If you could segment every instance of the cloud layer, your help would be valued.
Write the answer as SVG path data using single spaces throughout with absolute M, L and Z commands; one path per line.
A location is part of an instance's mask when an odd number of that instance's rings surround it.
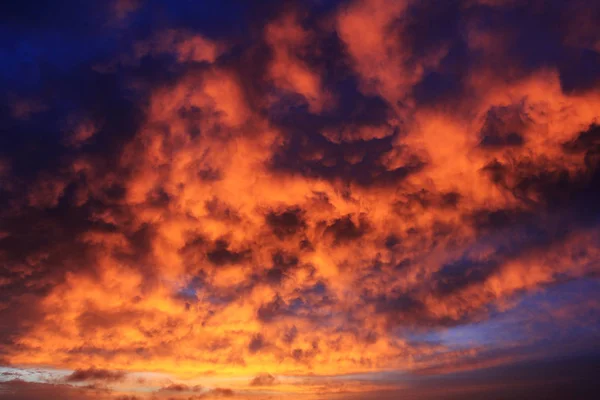
M 192 15 L 206 15 L 205 6 L 163 5 L 153 1 L 115 1 L 103 6 L 66 5 L 55 12 L 67 27 L 47 19 L 43 11 L 7 6 L 7 28 L 15 38 L 0 78 L 5 87 L 0 114 L 5 123 L 0 145 L 0 361 L 5 365 L 46 366 L 74 371 L 64 382 L 122 383 L 128 372 L 161 372 L 182 380 L 202 376 L 246 376 L 249 390 L 293 390 L 277 376 L 324 376 L 391 371 L 432 374 L 474 370 L 547 357 L 553 351 L 539 348 L 543 342 L 574 345 L 565 353 L 591 348 L 599 333 L 600 104 L 600 9 L 590 2 L 424 1 L 355 0 L 335 2 L 271 2 L 251 7 L 234 1 L 208 6 L 216 21 L 193 22 Z M 230 389 L 170 383 L 157 392 L 203 396 L 230 396 Z M 497 322 L 506 334 L 503 339 L 484 330 Z M 571 285 L 580 285 L 581 296 L 559 295 Z M 57 54 L 55 39 L 66 50 Z M 81 15 L 88 23 L 74 23 Z

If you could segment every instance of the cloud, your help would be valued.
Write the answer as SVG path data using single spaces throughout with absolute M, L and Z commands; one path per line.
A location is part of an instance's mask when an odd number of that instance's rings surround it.
M 317 112 L 329 107 L 333 101 L 332 97 L 323 87 L 319 71 L 312 67 L 305 61 L 310 53 L 310 44 L 315 42 L 315 33 L 305 30 L 298 15 L 294 13 L 289 13 L 270 23 L 265 28 L 265 40 L 271 48 L 273 55 L 267 72 L 277 88 L 299 94 L 308 104 L 310 110 Z
M 0 383 L 0 399 L 31 400 L 42 398 L 59 398 L 69 400 L 83 399 L 86 400 L 102 400 L 110 398 L 108 393 L 88 388 L 76 388 L 66 385 L 20 381 L 19 379 Z
M 251 380 L 250 382 L 250 386 L 271 386 L 275 385 L 279 383 L 276 377 L 273 376 L 267 373 L 263 373 L 263 374 L 258 375 Z
M 115 20 L 121 21 L 127 18 L 131 14 L 138 10 L 140 6 L 140 0 L 117 0 L 112 3 L 112 6 Z
M 198 385 L 193 386 L 189 386 L 184 384 L 180 384 L 174 383 L 168 385 L 161 388 L 160 388 L 158 392 L 167 392 L 165 393 L 172 392 L 197 392 L 202 390 L 202 387 Z
M 19 119 L 28 119 L 32 116 L 47 109 L 47 106 L 34 99 L 17 99 L 13 100 L 12 109 L 12 117 Z
M 216 3 L 211 12 L 237 21 L 193 22 L 205 17 L 205 6 L 121 1 L 83 9 L 87 23 L 68 25 L 78 8 L 56 10 L 64 30 L 41 15 L 33 32 L 27 10 L 13 9 L 9 32 L 30 31 L 29 41 L 17 41 L 13 55 L 25 65 L 12 80 L 0 75 L 14 94 L 1 97 L 0 118 L 6 121 L 6 134 L 0 137 L 0 359 L 5 364 L 73 369 L 65 382 L 120 385 L 129 373 L 163 372 L 174 378 L 151 389 L 158 396 L 226 396 L 239 389 L 200 390 L 186 380 L 211 373 L 224 377 L 246 376 L 243 390 L 290 390 L 287 378 L 391 371 L 449 373 L 517 363 L 515 347 L 526 357 L 544 357 L 542 331 L 557 332 L 556 346 L 587 335 L 597 336 L 597 320 L 575 312 L 582 299 L 551 300 L 557 314 L 577 314 L 571 321 L 530 314 L 530 332 L 519 331 L 522 321 L 501 326 L 506 340 L 487 333 L 488 341 L 451 336 L 459 328 L 468 335 L 517 311 L 524 299 L 571 285 L 598 279 L 600 196 L 598 42 L 594 27 L 598 7 L 576 2 L 549 5 L 506 1 L 452 1 L 441 5 L 428 1 L 355 0 L 338 3 L 243 6 L 237 2 Z M 357 392 L 361 384 L 336 384 L 308 391 Z M 595 300 L 595 288 L 582 285 L 582 291 Z M 62 51 L 47 37 L 56 30 Z
M 230 397 L 234 395 L 235 394 L 233 390 L 228 388 L 222 388 L 216 387 L 218 388 L 212 389 L 209 393 L 209 395 L 212 395 L 216 397 Z
M 78 369 L 64 379 L 68 382 L 81 382 L 92 381 L 115 382 L 122 381 L 126 377 L 126 373 L 121 371 L 113 371 L 101 369 L 97 369 L 92 367 L 87 369 Z

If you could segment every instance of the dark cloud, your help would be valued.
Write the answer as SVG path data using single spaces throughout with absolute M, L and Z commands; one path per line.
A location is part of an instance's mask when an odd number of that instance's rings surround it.
M 513 227 L 517 225 L 526 223 L 532 219 L 533 215 L 525 210 L 515 209 L 506 209 L 490 210 L 482 209 L 474 212 L 469 218 L 476 228 L 483 231 L 493 231 Z
M 126 376 L 126 373 L 122 371 L 113 371 L 101 369 L 97 369 L 92 367 L 87 369 L 78 369 L 64 379 L 68 382 L 78 382 L 95 381 L 112 382 L 116 382 L 124 380 Z
M 436 286 L 436 290 L 442 295 L 449 294 L 462 289 L 468 285 L 475 285 L 480 284 L 485 281 L 488 277 L 496 271 L 499 265 L 497 261 L 491 260 L 475 261 L 473 260 L 465 259 L 454 263 L 445 265 L 435 274 L 433 278 Z
M 285 308 L 286 306 L 282 299 L 280 297 L 276 296 L 273 300 L 260 306 L 257 312 L 258 319 L 264 322 L 270 322 L 274 320 L 278 316 L 288 314 Z
M 265 340 L 262 334 L 255 334 L 248 346 L 248 350 L 252 353 L 255 353 L 260 351 L 265 348 L 268 344 Z
M 230 397 L 234 395 L 235 393 L 232 389 L 228 388 L 216 388 L 212 390 L 211 389 L 210 394 L 217 396 L 224 397 Z
M 174 383 L 163 387 L 158 390 L 158 392 L 167 392 L 165 393 L 172 392 L 198 392 L 202 390 L 202 387 L 198 385 L 193 386 L 189 386 L 184 384 L 180 384 Z
M 392 185 L 401 181 L 407 176 L 420 170 L 424 162 L 416 158 L 407 165 L 390 170 L 381 165 L 380 159 L 382 155 L 392 149 L 391 142 L 392 136 L 367 140 L 360 138 L 355 143 L 346 143 L 336 144 L 329 141 L 321 135 L 317 136 L 311 133 L 316 129 L 307 125 L 304 132 L 293 133 L 287 145 L 280 153 L 274 155 L 272 165 L 274 169 L 300 173 L 312 178 L 322 178 L 332 180 L 341 179 L 345 181 L 367 186 L 376 185 Z M 306 122 L 293 123 L 296 130 L 303 126 Z
M 287 254 L 283 252 L 278 252 L 273 255 L 273 266 L 266 271 L 266 277 L 267 281 L 275 285 L 280 284 L 287 277 L 291 270 L 292 270 L 298 266 L 299 258 L 291 254 Z
M 278 382 L 277 378 L 276 378 L 270 374 L 266 373 L 265 373 L 258 375 L 251 380 L 250 382 L 250 386 L 269 386 L 276 385 Z
M 586 152 L 584 153 L 593 152 L 597 152 L 598 148 L 598 145 L 600 145 L 600 126 L 593 124 L 595 125 L 590 126 L 588 130 L 582 132 L 573 140 L 564 144 L 565 151 L 576 152 Z M 595 165 L 591 165 L 592 168 Z
M 527 117 L 518 107 L 495 107 L 489 110 L 487 114 L 485 123 L 480 134 L 481 136 L 481 146 L 488 147 L 520 146 L 524 144 L 524 139 L 520 132 L 524 129 L 527 122 Z
M 368 229 L 368 224 L 363 217 L 359 217 L 359 221 L 357 224 L 349 215 L 336 220 L 330 225 L 325 228 L 325 233 L 333 238 L 335 243 L 341 243 L 356 240 L 365 234 Z
M 285 238 L 287 236 L 293 235 L 302 230 L 305 226 L 302 215 L 303 214 L 301 210 L 297 208 L 291 208 L 293 209 L 286 210 L 279 213 L 271 212 L 266 217 L 266 221 L 273 231 L 274 234 L 281 239 Z
M 238 263 L 248 256 L 248 251 L 244 251 L 238 252 L 229 250 L 229 246 L 227 241 L 221 239 L 216 241 L 213 248 L 207 252 L 207 257 L 209 261 L 217 265 L 221 265 L 234 264 Z
M 102 400 L 108 397 L 106 392 L 102 391 L 99 392 L 93 389 L 87 388 L 77 388 L 67 385 L 32 382 L 28 382 L 21 380 L 13 380 L 0 383 L 0 399 L 13 400 L 36 400 L 42 398 L 58 398 L 68 400 Z

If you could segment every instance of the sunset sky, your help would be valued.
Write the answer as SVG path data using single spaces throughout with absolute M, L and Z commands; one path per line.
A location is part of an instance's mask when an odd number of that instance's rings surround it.
M 600 2 L 591 0 L 63 0 L 18 1 L 0 4 L 0 400 L 176 400 L 225 399 L 354 400 L 597 399 L 600 370 Z

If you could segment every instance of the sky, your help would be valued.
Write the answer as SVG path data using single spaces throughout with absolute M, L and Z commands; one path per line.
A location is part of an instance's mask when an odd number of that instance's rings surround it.
M 309 400 L 598 399 L 600 355 L 600 3 L 586 0 L 199 0 L 21 1 L 0 4 L 0 400 L 74 399 L 95 400 L 305 399 Z

